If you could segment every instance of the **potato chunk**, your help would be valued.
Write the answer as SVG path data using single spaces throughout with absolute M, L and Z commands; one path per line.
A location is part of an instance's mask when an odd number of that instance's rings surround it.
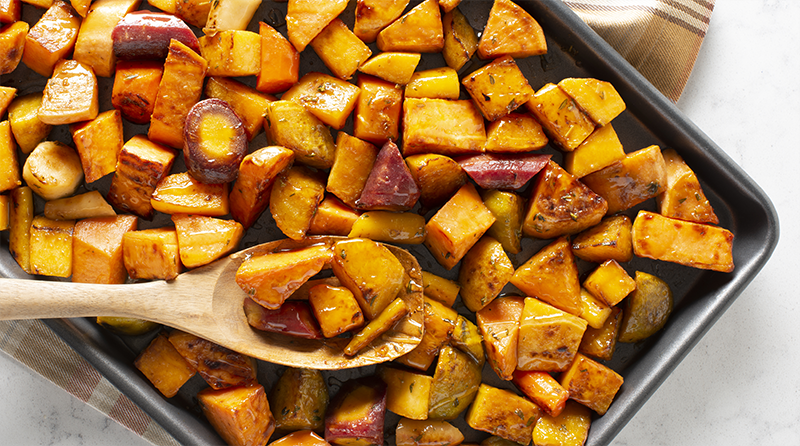
M 547 415 L 554 416 L 558 416 L 562 411 L 566 405 L 569 394 L 549 373 L 540 371 L 525 371 L 519 370 L 514 372 L 513 377 L 513 382 L 519 389 L 542 409 Z
M 655 333 L 663 327 L 672 311 L 673 305 L 672 291 L 667 283 L 654 275 L 636 271 L 636 289 L 626 302 L 625 307 L 619 329 L 619 342 L 637 342 L 645 339 Z
M 334 196 L 326 196 L 317 208 L 307 233 L 311 235 L 333 235 L 348 236 L 352 231 L 353 226 L 360 216 L 360 212 L 353 209 Z
M 398 85 L 367 75 L 358 75 L 358 83 L 361 93 L 356 104 L 354 119 L 354 136 L 372 143 L 382 145 L 388 140 L 396 141 L 398 137 L 401 110 L 403 106 L 403 89 Z
M 520 58 L 544 54 L 548 51 L 542 28 L 533 17 L 518 5 L 509 0 L 495 0 L 490 12 L 489 17 L 478 44 L 478 55 L 483 59 L 495 58 L 509 55 L 515 58 Z
M 250 31 L 238 30 L 225 30 L 216 32 L 210 35 L 204 35 L 199 38 L 199 46 L 201 55 L 208 63 L 208 75 L 215 76 L 247 76 L 259 74 L 262 66 L 260 61 L 262 38 L 259 34 Z
M 309 43 L 316 53 L 335 76 L 346 80 L 351 78 L 361 64 L 368 60 L 372 53 L 371 49 L 353 33 L 341 19 L 336 18 L 331 22 Z
M 491 433 L 508 440 L 527 445 L 530 441 L 535 424 L 541 415 L 540 409 L 532 402 L 507 390 L 497 388 L 481 383 L 476 397 L 466 416 L 467 424 L 474 429 Z
M 454 160 L 447 156 L 439 154 L 420 154 L 408 156 L 405 160 L 412 177 L 420 189 L 420 201 L 425 208 L 432 208 L 445 202 L 465 184 L 467 176 L 461 166 Z
M 704 193 L 697 177 L 674 149 L 666 149 L 662 154 L 666 163 L 667 181 L 666 190 L 656 197 L 659 208 L 659 213 L 668 217 L 700 223 L 718 224 L 719 220 Z
M 430 390 L 429 408 L 427 418 L 436 420 L 455 419 L 473 402 L 482 378 L 482 363 L 476 361 L 469 355 L 449 345 L 444 345 L 440 351 Z
M 583 355 L 578 353 L 569 368 L 561 377 L 561 385 L 570 393 L 570 398 L 592 409 L 599 415 L 605 414 L 617 392 L 623 383 L 623 378 L 613 370 Z
M 441 67 L 420 71 L 414 72 L 411 78 L 405 87 L 404 94 L 406 98 L 422 98 L 443 99 L 458 100 L 460 95 L 460 85 L 457 71 L 448 67 Z
M 458 428 L 445 421 L 432 421 L 401 419 L 397 424 L 395 436 L 395 442 L 396 446 L 436 445 L 449 446 L 459 445 L 463 442 L 464 436 Z
M 277 145 L 285 147 L 295 152 L 295 161 L 319 169 L 327 169 L 331 167 L 334 161 L 335 149 L 334 141 L 329 129 L 323 122 L 298 102 L 287 100 L 278 100 L 270 103 L 267 112 L 265 127 L 269 138 Z
M 34 212 L 33 194 L 31 188 L 24 186 L 13 189 L 10 194 L 9 213 L 9 225 L 8 244 L 10 253 L 22 270 L 29 274 L 32 273 L 30 261 L 30 233 Z
M 511 279 L 511 283 L 529 296 L 536 297 L 560 309 L 576 315 L 580 315 L 580 285 L 578 275 L 578 269 L 567 238 L 561 237 L 543 248 L 517 269 L 514 275 Z
M 589 326 L 584 334 L 579 347 L 579 352 L 605 361 L 612 359 L 616 346 L 620 329 L 623 313 L 621 308 L 617 307 L 612 307 L 610 313 L 605 320 L 602 326 L 598 328 Z
M 433 53 L 441 51 L 444 46 L 444 38 L 441 14 L 437 0 L 425 0 L 385 28 L 377 36 L 377 47 L 383 52 L 394 51 L 402 51 L 422 53 Z
M 93 119 L 98 115 L 99 105 L 97 80 L 94 73 L 90 67 L 74 60 L 62 60 L 56 63 L 52 77 L 48 80 L 43 93 L 42 104 L 38 111 L 39 119 L 44 123 L 53 125 L 68 124 Z
M 407 156 L 420 153 L 437 153 L 447 155 L 469 154 L 482 152 L 486 136 L 483 118 L 479 111 L 470 100 L 458 100 L 452 101 L 439 99 L 417 98 L 407 98 L 403 103 L 403 154 Z
M 548 139 L 541 126 L 532 115 L 522 113 L 509 113 L 489 123 L 486 129 L 487 137 L 484 147 L 484 151 L 492 153 L 510 153 L 527 152 L 540 149 L 547 145 Z
M 423 374 L 389 366 L 381 366 L 377 373 L 386 384 L 387 388 L 386 405 L 388 410 L 400 416 L 414 420 L 424 420 L 428 418 L 429 400 L 433 378 Z
M 262 129 L 267 107 L 269 103 L 276 99 L 272 96 L 261 92 L 233 79 L 222 77 L 209 77 L 205 89 L 206 97 L 220 99 L 226 102 L 236 113 L 242 121 L 250 142 Z
M 609 306 L 613 306 L 619 303 L 629 294 L 636 289 L 636 283 L 619 264 L 614 260 L 608 260 L 595 269 L 585 280 L 583 286 L 594 296 L 603 301 Z
M 487 120 L 493 121 L 512 112 L 525 103 L 533 96 L 534 92 L 524 75 L 512 57 L 505 56 L 495 60 L 465 77 L 462 83 Z
M 566 371 L 576 354 L 588 323 L 579 317 L 563 312 L 552 306 L 528 296 L 525 300 L 525 305 L 520 322 L 519 337 L 517 355 L 517 369 L 522 370 L 557 371 Z
M 329 174 L 326 189 L 349 206 L 355 209 L 355 202 L 360 196 L 366 183 L 378 154 L 379 150 L 372 144 L 340 131 L 337 136 L 335 158 Z
M 513 192 L 493 189 L 482 192 L 482 197 L 486 206 L 495 217 L 497 221 L 488 229 L 487 234 L 500 242 L 504 250 L 508 251 L 509 253 L 516 254 L 521 251 L 522 228 L 524 207 L 524 199 Z
M 362 214 L 357 218 L 347 236 L 351 238 L 366 238 L 378 241 L 399 244 L 422 244 L 425 237 L 425 223 L 424 216 L 411 212 L 370 211 Z
M 215 390 L 210 388 L 200 391 L 197 396 L 201 408 L 204 414 L 214 428 L 227 443 L 233 446 L 258 446 L 266 443 L 275 429 L 275 424 L 263 386 L 256 384 L 229 389 Z
M 440 302 L 424 297 L 424 315 L 425 331 L 419 344 L 415 349 L 403 356 L 397 359 L 397 362 L 424 371 L 428 369 L 443 346 L 451 336 L 455 328 L 455 322 L 457 318 L 457 314 L 455 310 L 446 306 Z
M 564 169 L 573 175 L 579 178 L 583 177 L 591 173 L 607 167 L 617 161 L 621 160 L 625 157 L 625 153 L 617 135 L 612 126 L 609 124 L 595 129 L 593 133 L 588 137 L 574 151 L 565 153 L 564 158 Z
M 116 66 L 112 96 L 112 104 L 122 115 L 126 120 L 138 124 L 146 124 L 150 122 L 158 92 L 158 88 L 163 74 L 163 64 L 156 61 L 120 61 Z
M 387 81 L 396 83 L 400 85 L 405 85 L 409 83 L 421 58 L 420 53 L 396 52 L 383 52 L 371 58 L 365 62 L 358 68 L 361 72 L 372 75 Z
M 575 402 L 568 401 L 565 408 L 559 415 L 553 415 L 547 414 L 538 420 L 533 433 L 533 441 L 535 446 L 580 446 L 584 445 L 587 438 L 591 422 L 591 414 L 587 408 Z

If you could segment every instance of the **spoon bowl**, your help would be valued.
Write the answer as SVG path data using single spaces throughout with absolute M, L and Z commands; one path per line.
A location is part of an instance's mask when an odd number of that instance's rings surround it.
M 293 249 L 314 244 L 333 244 L 339 237 L 312 237 L 302 241 L 282 240 L 259 245 L 230 255 L 209 264 L 181 274 L 175 280 L 115 285 L 72 283 L 42 280 L 0 279 L 0 320 L 102 316 L 140 318 L 166 325 L 198 336 L 243 354 L 269 362 L 288 366 L 330 370 L 360 367 L 389 361 L 411 351 L 419 344 L 424 331 L 421 269 L 414 256 L 402 249 L 385 244 L 406 269 L 408 283 L 399 294 L 409 308 L 408 313 L 389 330 L 354 356 L 347 356 L 342 352 L 350 339 L 342 337 L 319 340 L 311 340 L 255 330 L 248 323 L 242 306 L 247 294 L 235 283 L 235 274 L 242 262 L 251 256 Z

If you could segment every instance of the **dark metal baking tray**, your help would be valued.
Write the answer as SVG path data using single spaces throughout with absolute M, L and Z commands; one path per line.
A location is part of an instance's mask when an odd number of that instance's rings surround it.
M 756 183 L 712 141 L 567 7 L 560 1 L 520 1 L 519 4 L 531 13 L 544 28 L 549 48 L 547 55 L 517 60 L 534 89 L 566 77 L 593 77 L 612 82 L 626 102 L 627 110 L 612 123 L 628 153 L 653 144 L 676 149 L 698 175 L 705 191 L 720 218 L 720 225 L 733 231 L 735 271 L 729 274 L 698 270 L 644 259 L 636 259 L 625 266 L 630 273 L 638 269 L 655 274 L 670 283 L 676 298 L 675 310 L 664 329 L 643 343 L 621 345 L 609 365 L 624 377 L 625 382 L 608 412 L 592 422 L 587 446 L 607 445 L 759 272 L 775 248 L 779 235 L 777 214 L 770 200 Z M 90 319 L 45 320 L 54 331 L 179 441 L 188 445 L 214 445 L 223 442 L 199 413 L 194 396 L 205 384 L 196 376 L 172 399 L 164 399 L 132 365 L 136 354 L 153 336 L 121 337 L 102 329 Z M 284 3 L 263 2 L 250 26 L 255 31 L 259 20 L 269 23 L 285 34 Z M 3 76 L 1 84 L 17 86 L 22 94 L 43 88 L 45 79 L 21 67 L 10 76 Z M 459 7 L 476 29 L 480 29 L 486 22 L 492 2 L 464 0 Z M 244 246 L 284 237 L 275 231 L 270 215 L 264 215 L 243 242 Z M 7 233 L 0 233 L 0 277 L 26 277 L 8 253 Z M 456 278 L 456 271 L 443 270 L 424 248 L 405 246 L 418 257 L 423 268 L 449 278 Z M 363 370 L 326 372 L 331 392 L 335 392 L 340 382 L 352 376 L 373 373 L 373 368 Z M 281 368 L 260 362 L 259 380 L 268 389 L 276 380 Z M 301 56 L 302 72 L 327 70 L 311 49 Z M 511 259 L 520 265 L 545 243 L 526 239 L 521 253 Z M 476 441 L 486 435 L 467 428 L 462 416 L 453 423 L 462 428 L 469 441 Z M 419 69 L 445 65 L 440 55 L 426 55 Z M 494 385 L 509 387 L 487 367 L 484 374 L 486 381 Z M 105 79 L 101 89 L 101 103 L 109 108 L 110 83 Z M 459 72 L 462 76 L 485 64 L 476 57 Z M 71 142 L 63 125 L 51 133 L 51 138 Z M 387 421 L 387 438 L 391 445 L 396 416 L 389 414 Z M 126 139 L 147 129 L 126 124 Z M 354 1 L 341 17 L 352 27 Z M 628 212 L 632 215 L 639 209 L 654 209 L 651 200 Z M 25 5 L 26 18 L 42 14 Z M 165 224 L 163 219 L 152 222 L 140 222 L 140 227 Z M 102 190 L 108 184 L 108 178 L 90 186 Z M 548 147 L 545 151 L 560 161 L 560 152 Z M 259 147 L 264 135 L 251 144 L 251 149 Z M 350 132 L 352 123 L 348 123 L 344 130 Z M 466 309 L 458 304 L 456 308 L 466 313 Z M 37 212 L 41 212 L 41 202 L 37 203 Z

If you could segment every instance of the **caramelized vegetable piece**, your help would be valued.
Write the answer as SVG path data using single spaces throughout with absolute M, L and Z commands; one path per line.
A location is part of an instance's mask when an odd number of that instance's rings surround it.
M 74 220 L 52 220 L 41 215 L 33 218 L 30 231 L 30 260 L 31 270 L 33 274 L 61 277 L 68 277 L 72 274 L 73 238 Z
M 270 211 L 277 226 L 285 235 L 294 240 L 299 240 L 304 238 L 310 226 L 317 207 L 324 197 L 324 180 L 319 173 L 304 166 L 293 166 L 280 174 L 271 190 L 269 202 Z
M 337 129 L 342 129 L 348 117 L 354 109 L 360 90 L 357 86 L 337 78 L 321 73 L 312 72 L 305 75 L 293 86 L 281 96 L 281 100 L 292 100 L 301 104 L 310 112 L 327 125 Z
M 414 420 L 424 420 L 428 418 L 429 400 L 433 378 L 423 374 L 389 366 L 382 366 L 377 369 L 377 374 L 387 385 L 386 408 L 397 415 Z
M 549 373 L 538 371 L 523 371 L 519 370 L 514 372 L 513 379 L 514 384 L 527 396 L 541 408 L 547 415 L 554 416 L 558 416 L 564 408 L 568 398 L 569 394 Z
M 454 69 L 447 67 L 442 67 L 414 72 L 410 80 L 406 85 L 404 91 L 405 98 L 414 98 L 451 99 L 453 100 L 458 99 L 460 95 L 460 86 L 458 74 Z
M 351 230 L 347 236 L 351 238 L 366 238 L 378 241 L 400 244 L 422 244 L 425 238 L 425 221 L 423 216 L 412 212 L 406 212 L 371 211 L 361 214 L 353 224 Z
M 538 420 L 533 433 L 533 443 L 537 446 L 580 446 L 584 445 L 587 438 L 591 422 L 591 414 L 588 408 L 572 401 L 568 401 L 565 408 L 558 416 L 553 416 L 546 414 Z
M 613 370 L 583 355 L 578 353 L 570 367 L 561 377 L 561 385 L 570 393 L 570 398 L 592 409 L 599 415 L 605 414 L 611 404 L 614 397 L 623 383 L 623 378 Z
M 17 148 L 12 134 L 10 125 L 8 121 L 2 121 L 0 124 L 0 172 L 4 172 L 0 177 L 0 192 L 11 190 L 21 185 L 20 167 L 17 155 Z
M 534 296 L 558 308 L 575 315 L 580 314 L 580 285 L 578 277 L 578 269 L 567 238 L 561 237 L 543 248 L 517 269 L 510 282 L 528 296 Z
M 314 245 L 290 251 L 283 251 L 249 257 L 240 265 L 236 273 L 236 283 L 256 302 L 269 309 L 278 309 L 289 296 L 310 278 L 320 272 L 332 259 L 332 253 L 330 247 L 325 245 Z
M 445 420 L 454 419 L 470 405 L 474 399 L 482 378 L 482 363 L 475 362 L 469 355 L 446 344 L 441 349 L 432 381 L 430 385 L 430 396 L 428 406 L 427 418 L 434 420 Z
M 242 121 L 229 105 L 224 101 L 215 98 L 211 98 L 199 102 L 190 109 L 185 122 L 184 133 L 184 160 L 190 174 L 196 179 L 203 183 L 216 184 L 231 182 L 236 178 L 241 161 L 247 153 L 248 143 L 247 136 Z
M 345 80 L 350 79 L 356 71 L 372 54 L 371 49 L 353 33 L 341 19 L 335 17 L 310 43 L 311 47 L 334 75 Z
M 343 131 L 337 134 L 335 159 L 329 174 L 326 189 L 349 206 L 355 209 L 355 202 L 360 197 L 375 162 L 379 149 L 372 144 L 349 135 Z
M 719 224 L 719 220 L 704 193 L 697 177 L 694 173 L 674 149 L 666 149 L 662 154 L 666 163 L 667 179 L 666 191 L 656 197 L 660 214 L 667 217 L 701 223 Z
M 142 319 L 123 317 L 103 317 L 101 316 L 96 318 L 96 323 L 105 329 L 120 335 L 131 336 L 137 336 L 145 334 L 162 326 L 158 323 Z
M 504 155 L 500 154 L 481 154 L 457 159 L 459 164 L 478 186 L 484 189 L 501 189 L 508 190 L 521 188 L 540 171 L 548 165 L 551 155 L 537 154 Z
M 323 335 L 310 307 L 307 301 L 294 301 L 286 302 L 277 309 L 268 309 L 247 297 L 244 301 L 244 312 L 250 326 L 258 330 L 307 339 L 322 339 Z
M 198 28 L 202 28 L 205 27 L 211 8 L 212 2 L 211 0 L 183 0 L 181 1 L 175 0 L 176 7 L 175 14 L 190 24 Z
M 344 287 L 336 287 L 325 284 L 319 284 L 309 289 L 309 302 L 316 318 L 319 323 L 324 336 L 330 338 L 360 327 L 364 324 L 364 317 L 357 301 L 350 290 Z
M 611 83 L 590 78 L 567 78 L 561 80 L 558 84 L 559 87 L 575 100 L 577 104 L 592 120 L 600 126 L 604 126 L 608 124 L 626 108 L 625 103 Z
M 241 120 L 249 140 L 253 139 L 262 129 L 265 115 L 268 104 L 276 99 L 272 96 L 258 91 L 236 80 L 224 77 L 212 77 L 207 80 L 205 91 L 206 97 L 221 99 L 227 103 Z
M 504 55 L 463 78 L 462 83 L 486 119 L 493 121 L 515 110 L 529 100 L 535 93 L 512 57 Z
M 171 218 L 177 230 L 180 258 L 182 263 L 189 268 L 195 268 L 209 263 L 227 254 L 237 247 L 243 235 L 243 228 L 238 222 L 197 215 L 175 214 Z
M 399 134 L 398 130 L 401 110 L 403 106 L 403 89 L 398 85 L 367 75 L 358 75 L 358 87 L 362 90 L 355 107 L 354 124 L 354 136 L 372 143 L 382 145 L 389 140 L 396 141 Z
M 622 310 L 618 307 L 611 307 L 611 313 L 605 320 L 604 324 L 599 328 L 587 327 L 586 331 L 579 347 L 579 352 L 606 361 L 611 359 L 615 350 L 622 318 Z
M 637 256 L 672 262 L 697 268 L 723 272 L 731 272 L 734 268 L 732 246 L 734 235 L 729 231 L 719 227 L 683 221 L 666 217 L 646 211 L 640 211 L 635 220 L 632 229 L 633 251 Z
M 333 235 L 346 236 L 350 234 L 355 223 L 358 220 L 360 213 L 347 206 L 334 196 L 328 196 L 318 205 L 307 234 L 316 235 Z
M 134 279 L 157 279 L 170 280 L 175 279 L 181 271 L 177 234 L 174 228 L 165 227 L 126 232 L 123 238 L 123 262 L 130 277 Z
M 421 341 L 417 347 L 407 354 L 397 359 L 398 362 L 425 372 L 430 366 L 441 348 L 448 340 L 451 336 L 455 328 L 455 322 L 457 318 L 457 314 L 455 310 L 444 305 L 437 301 L 424 297 L 424 311 L 425 331 Z
M 565 153 L 563 166 L 566 171 L 579 178 L 609 166 L 615 162 L 625 158 L 625 153 L 617 135 L 612 126 L 610 124 L 601 127 L 597 127 L 591 135 L 573 151 Z
M 141 0 L 95 0 L 83 21 L 75 44 L 73 58 L 78 61 L 91 67 L 95 75 L 103 77 L 109 77 L 113 74 L 116 61 L 113 49 L 113 30 L 117 23 L 127 14 L 137 9 Z
M 21 11 L 21 4 L 20 0 L 2 0 L 0 3 L 0 23 L 13 23 L 19 20 Z
M 261 4 L 261 0 L 220 0 L 212 3 L 203 32 L 207 34 L 212 34 L 215 32 L 227 30 L 243 30 L 247 28 L 255 13 Z
M 302 52 L 309 43 L 330 23 L 344 11 L 348 4 L 348 0 L 337 0 L 321 3 L 315 0 L 294 0 L 288 3 L 286 18 L 287 32 L 289 41 L 293 44 L 297 51 Z
M 495 0 L 489 14 L 489 18 L 481 36 L 477 49 L 479 57 L 483 59 L 496 58 L 508 55 L 515 58 L 521 58 L 544 54 L 548 51 L 542 27 L 526 11 L 516 4 L 509 0 Z
M 423 421 L 417 420 L 401 419 L 397 425 L 395 435 L 395 446 L 439 445 L 446 446 L 458 445 L 463 442 L 464 436 L 458 428 L 445 421 Z
M 114 284 L 120 284 L 125 282 L 127 275 L 124 265 L 122 244 L 125 232 L 137 230 L 137 217 L 130 215 L 121 215 L 112 217 L 84 219 L 76 223 L 73 233 L 73 257 L 72 282 Z
M 484 147 L 485 152 L 500 153 L 510 153 L 527 152 L 540 149 L 547 144 L 548 140 L 541 126 L 532 115 L 512 111 L 488 124 L 486 129 L 487 137 Z
M 554 372 L 567 370 L 576 354 L 583 335 L 587 326 L 587 322 L 579 317 L 563 312 L 552 306 L 533 298 L 527 297 L 525 301 L 525 307 L 520 321 L 519 338 L 517 354 L 517 370 L 533 370 Z
M 669 285 L 661 279 L 653 275 L 636 271 L 636 289 L 627 300 L 619 329 L 619 341 L 628 343 L 641 341 L 652 335 L 663 327 L 672 311 L 673 305 L 673 296 Z
M 283 147 L 275 146 L 268 146 L 257 150 L 245 156 L 238 168 L 238 177 L 236 183 L 232 186 L 229 201 L 230 210 L 232 217 L 247 229 L 252 226 L 261 214 L 269 205 L 270 191 L 273 183 L 279 174 L 292 165 L 294 158 L 294 152 Z
M 52 77 L 48 80 L 43 93 L 42 102 L 38 112 L 39 119 L 44 123 L 53 125 L 68 124 L 93 119 L 97 116 L 99 108 L 98 87 L 95 75 L 90 67 L 74 60 L 62 60 L 56 63 Z
M 262 38 L 258 33 L 245 30 L 223 30 L 210 35 L 204 35 L 199 38 L 200 54 L 208 63 L 208 74 L 214 76 L 247 76 L 259 74 L 261 69 L 260 61 Z
M 200 52 L 199 41 L 193 32 L 183 20 L 171 14 L 141 10 L 128 13 L 117 22 L 112 31 L 113 53 L 120 60 L 145 60 L 149 59 L 162 60 L 166 58 L 169 52 L 170 40 L 174 39 L 181 42 L 196 52 Z
M 335 147 L 333 138 L 327 126 L 319 119 L 297 102 L 286 100 L 270 102 L 265 125 L 268 136 L 275 144 L 288 148 L 295 152 L 295 161 L 319 169 L 327 169 L 331 167 L 334 161 Z
M 163 73 L 163 64 L 157 61 L 121 61 L 117 64 L 112 95 L 112 105 L 121 112 L 123 117 L 129 121 L 138 124 L 148 124 L 151 118 L 158 93 L 158 89 Z
M 578 107 L 573 100 L 555 84 L 549 83 L 538 90 L 526 105 L 541 124 L 554 143 L 561 149 L 567 152 L 575 150 L 595 130 L 595 125 Z
M 636 283 L 618 263 L 614 260 L 608 260 L 595 269 L 585 280 L 583 285 L 593 296 L 604 301 L 607 305 L 612 306 L 616 305 L 632 292 L 636 289 Z
M 327 386 L 321 372 L 317 370 L 301 368 L 294 368 L 288 367 L 271 389 L 269 396 L 272 412 L 275 419 L 276 431 L 283 432 L 302 430 L 320 431 L 324 425 L 323 421 L 329 402 L 329 395 Z
M 14 100 L 17 94 L 17 89 L 13 87 L 5 86 L 0 86 L 0 114 L 4 115 L 12 101 Z
M 461 351 L 467 354 L 481 369 L 485 361 L 483 342 L 482 337 L 477 326 L 462 315 L 459 314 L 456 321 L 454 330 L 449 343 Z
M 197 399 L 204 414 L 214 428 L 227 443 L 232 446 L 250 446 L 265 445 L 275 428 L 274 420 L 270 411 L 270 406 L 263 387 L 256 383 L 245 386 L 222 390 L 204 389 L 198 393 Z
M 137 357 L 134 364 L 166 398 L 170 398 L 176 395 L 179 390 L 197 371 L 186 361 L 169 341 L 165 334 L 160 333 L 151 342 Z
M 614 215 L 603 219 L 599 224 L 584 231 L 573 238 L 572 245 L 572 250 L 575 256 L 589 262 L 598 263 L 611 259 L 621 262 L 629 262 L 633 256 L 631 233 L 632 223 L 629 217 L 625 215 Z
M 459 188 L 465 184 L 467 176 L 462 167 L 454 160 L 448 156 L 437 154 L 419 154 L 407 157 L 405 161 L 410 173 L 420 190 L 420 201 L 425 208 L 432 208 L 447 201 Z
M 535 424 L 541 415 L 540 409 L 532 402 L 507 390 L 496 388 L 485 384 L 481 384 L 474 402 L 467 413 L 466 420 L 468 425 L 474 429 L 491 433 L 500 437 L 523 444 L 529 444 Z
M 259 33 L 261 37 L 261 68 L 257 76 L 256 90 L 266 93 L 276 93 L 284 91 L 296 83 L 299 77 L 299 53 L 291 43 L 279 32 L 264 22 L 259 22 Z
M 416 203 L 420 196 L 420 192 L 396 144 L 391 140 L 386 142 L 378 154 L 360 197 L 355 202 L 357 208 L 363 210 L 374 210 L 405 211 L 411 209 Z
M 420 153 L 437 153 L 449 156 L 482 152 L 482 148 L 486 138 L 483 116 L 470 100 L 450 100 L 419 98 L 407 98 L 403 103 L 403 154 L 407 156 Z
M 344 354 L 350 356 L 356 355 L 357 353 L 394 326 L 394 324 L 404 317 L 408 313 L 409 309 L 405 302 L 402 298 L 395 298 L 380 314 L 369 322 L 361 331 L 354 335 L 344 350 Z
M 68 58 L 76 41 L 81 23 L 81 19 L 71 6 L 60 0 L 56 0 L 47 10 L 35 25 L 30 28 L 25 37 L 24 52 L 20 54 L 23 62 L 34 71 L 45 77 L 49 77 L 53 74 L 55 66 L 59 59 Z M 20 26 L 3 30 L 3 34 L 12 32 Z
M 457 71 L 467 63 L 478 48 L 478 38 L 474 30 L 465 17 L 456 7 L 444 14 L 442 18 L 444 38 L 443 56 L 448 66 Z
M 87 183 L 93 182 L 116 170 L 118 155 L 123 146 L 123 125 L 119 110 L 109 110 L 99 114 L 95 119 L 71 125 L 70 131 L 82 164 L 85 178 Z
M 317 434 L 315 432 L 308 430 L 302 430 L 293 432 L 270 443 L 269 446 L 330 446 L 330 444 Z
M 197 214 L 207 216 L 222 216 L 227 214 L 229 209 L 228 200 L 228 184 L 206 184 L 200 182 L 187 172 L 180 172 L 166 177 L 158 183 L 150 199 L 152 207 L 157 211 L 169 214 Z
M 12 72 L 16 69 L 24 54 L 24 49 L 26 45 L 26 37 L 29 31 L 29 26 L 27 22 L 21 21 L 17 21 L 1 28 L 0 29 L 0 74 L 7 74 Z
M 28 186 L 38 195 L 47 200 L 62 198 L 73 194 L 80 185 L 84 177 L 79 155 L 70 147 L 62 143 L 54 141 L 47 141 L 39 144 L 29 155 L 26 159 L 22 171 L 22 176 Z
M 235 352 L 212 342 L 178 330 L 174 330 L 169 335 L 169 341 L 186 360 L 213 389 L 223 389 L 256 384 L 256 361 L 252 358 Z
M 38 111 L 41 106 L 43 94 L 39 93 L 31 93 L 31 94 L 20 96 L 14 99 L 8 107 L 8 119 L 11 130 L 18 145 L 23 154 L 29 153 L 42 141 L 47 138 L 50 133 L 52 126 L 41 121 L 38 116 Z
M 580 317 L 587 321 L 589 327 L 598 328 L 602 327 L 606 319 L 611 313 L 613 307 L 608 306 L 603 300 L 596 297 L 591 293 L 582 287 L 580 293 L 580 302 L 581 308 Z
M 355 10 L 355 22 L 353 30 L 356 36 L 366 43 L 373 43 L 376 39 L 379 32 L 402 14 L 409 2 L 408 0 L 357 0 Z
M 169 174 L 176 155 L 174 150 L 151 141 L 142 135 L 136 135 L 124 144 L 118 156 L 116 171 L 112 179 L 108 195 L 108 199 L 115 207 L 124 211 L 131 212 L 143 218 L 152 219 L 154 209 L 151 204 L 151 197 L 159 183 Z
M 500 242 L 504 250 L 515 255 L 521 251 L 522 224 L 523 220 L 524 202 L 523 198 L 513 192 L 496 190 L 485 190 L 481 195 L 485 205 L 496 219 L 495 223 L 490 227 L 486 234 L 494 238 Z
M 472 247 L 464 257 L 459 270 L 459 279 L 462 302 L 473 312 L 479 311 L 497 297 L 514 274 L 514 267 L 500 243 L 492 237 L 484 236 Z
M 420 53 L 396 52 L 383 52 L 371 58 L 363 63 L 357 70 L 367 74 L 372 75 L 387 81 L 402 85 L 408 84 L 421 58 Z
M 30 233 L 33 217 L 34 219 L 34 206 L 32 190 L 26 186 L 22 186 L 14 189 L 10 192 L 9 226 L 8 243 L 10 253 L 22 270 L 29 274 L 32 272 L 30 262 Z
M 354 444 L 377 445 L 383 444 L 384 430 L 384 423 L 386 408 L 386 384 L 379 378 L 374 375 L 346 381 L 332 400 L 325 418 L 325 440 L 334 445 L 349 445 Z
M 524 308 L 524 298 L 508 296 L 495 299 L 476 313 L 477 325 L 483 338 L 487 357 L 490 365 L 500 378 L 506 380 L 511 380 L 513 372 L 517 366 L 517 357 L 519 326 Z
M 385 28 L 377 36 L 377 47 L 383 52 L 394 51 L 404 51 L 422 53 L 431 53 L 440 52 L 444 46 L 444 36 L 439 6 L 437 0 L 425 0 Z

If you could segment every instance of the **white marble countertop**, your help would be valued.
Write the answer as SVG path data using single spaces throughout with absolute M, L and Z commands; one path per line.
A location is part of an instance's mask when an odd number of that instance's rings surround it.
M 800 27 L 800 1 L 716 0 L 711 25 L 679 107 L 726 152 L 753 177 L 775 203 L 782 225 L 781 242 L 763 270 L 616 438 L 613 445 L 800 445 L 800 333 L 796 328 L 800 310 L 797 288 L 790 278 L 796 275 L 794 250 L 800 250 L 800 237 L 791 222 L 800 220 L 800 211 L 790 204 L 800 193 L 796 169 L 800 168 L 800 147 L 795 133 L 800 121 Z M 143 446 L 150 444 L 5 355 L 0 354 L 0 443 L 10 445 L 57 445 L 70 446 L 105 444 Z

